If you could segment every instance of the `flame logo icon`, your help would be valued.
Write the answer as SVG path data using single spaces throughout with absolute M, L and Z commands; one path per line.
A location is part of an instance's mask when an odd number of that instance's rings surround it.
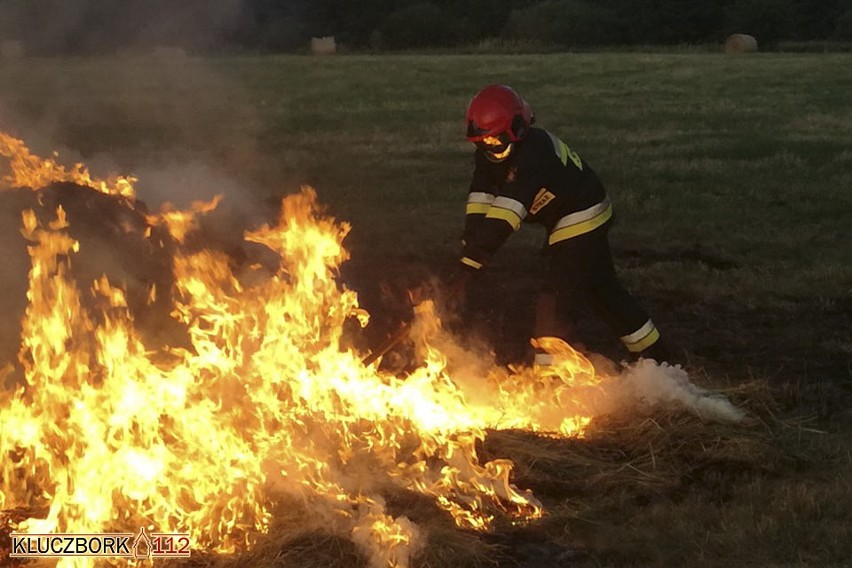
M 141 527 L 139 534 L 137 534 L 133 541 L 132 548 L 132 555 L 134 559 L 147 558 L 151 558 L 152 550 L 152 543 L 150 538 L 143 527 Z

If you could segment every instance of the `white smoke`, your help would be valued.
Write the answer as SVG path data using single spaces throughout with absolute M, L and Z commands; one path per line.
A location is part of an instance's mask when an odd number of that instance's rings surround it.
M 620 365 L 600 355 L 589 355 L 599 382 L 594 388 L 571 388 L 576 396 L 556 397 L 545 404 L 551 407 L 546 413 L 551 422 L 554 417 L 577 414 L 592 417 L 633 411 L 639 408 L 680 407 L 704 419 L 736 423 L 743 420 L 747 414 L 721 395 L 700 387 L 692 383 L 688 374 L 680 365 L 661 364 L 649 359 L 643 359 L 628 365 Z M 421 357 L 425 355 L 427 345 L 436 348 L 446 357 L 446 370 L 473 405 L 498 404 L 493 386 L 483 379 L 487 376 L 498 382 L 517 382 L 519 376 L 535 382 L 537 374 L 524 366 L 511 365 L 509 369 L 502 368 L 497 364 L 494 354 L 485 345 L 470 338 L 463 340 L 442 328 L 440 319 L 431 317 L 431 311 L 423 303 L 415 309 L 416 316 L 411 335 Z M 566 400 L 571 400 L 570 409 L 564 406 Z
M 641 403 L 651 406 L 662 404 L 678 404 L 702 418 L 725 422 L 740 422 L 745 416 L 745 412 L 735 406 L 721 395 L 710 392 L 693 384 L 690 380 L 687 372 L 679 366 L 672 366 L 666 363 L 659 364 L 652 360 L 642 359 L 626 368 L 621 375 L 608 384 L 608 389 L 616 388 L 617 392 L 611 392 L 614 401 L 621 404 Z
M 43 55 L 56 55 L 65 53 L 86 54 L 103 54 L 135 49 L 150 49 L 159 46 L 178 46 L 193 50 L 208 50 L 217 48 L 227 37 L 238 29 L 246 14 L 244 0 L 186 0 L 179 2 L 170 2 L 163 0 L 113 0 L 106 2 L 95 0 L 29 0 L 25 2 L 0 2 L 0 40 L 15 41 L 28 53 Z

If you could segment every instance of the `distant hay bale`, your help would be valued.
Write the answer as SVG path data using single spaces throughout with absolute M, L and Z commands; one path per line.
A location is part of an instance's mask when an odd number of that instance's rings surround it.
M 311 38 L 311 53 L 315 55 L 328 55 L 335 54 L 337 50 L 336 40 L 332 35 L 328 37 L 323 37 L 319 38 L 315 37 Z
M 0 58 L 8 60 L 17 59 L 22 59 L 25 55 L 25 48 L 22 42 L 15 40 L 6 40 L 0 44 Z
M 190 57 L 184 48 L 176 46 L 165 46 L 161 45 L 153 48 L 151 52 L 151 56 L 156 59 L 173 62 L 183 62 L 185 61 Z
M 737 33 L 729 36 L 726 41 L 724 47 L 725 53 L 732 54 L 747 53 L 758 52 L 758 44 L 756 38 L 750 35 Z

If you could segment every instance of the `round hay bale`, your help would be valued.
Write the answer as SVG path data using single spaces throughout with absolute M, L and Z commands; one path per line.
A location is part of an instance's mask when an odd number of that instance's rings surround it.
M 729 36 L 726 40 L 724 47 L 724 51 L 729 54 L 752 53 L 758 51 L 758 44 L 756 38 L 747 34 L 736 33 Z
M 328 55 L 335 54 L 337 50 L 336 41 L 333 36 L 319 38 L 315 37 L 311 38 L 311 53 L 314 55 Z
M 23 43 L 16 40 L 8 40 L 0 43 L 0 58 L 7 60 L 11 60 L 22 59 L 27 54 Z
M 170 62 L 184 62 L 189 59 L 189 55 L 184 48 L 176 46 L 155 46 L 151 52 L 153 58 Z

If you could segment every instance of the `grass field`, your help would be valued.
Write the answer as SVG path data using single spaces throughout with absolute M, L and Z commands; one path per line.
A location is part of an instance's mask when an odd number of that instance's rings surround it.
M 510 457 L 518 464 L 517 483 L 534 490 L 549 511 L 541 523 L 484 535 L 457 533 L 441 518 L 424 519 L 434 544 L 419 558 L 419 566 L 823 566 L 852 564 L 852 211 L 852 54 L 764 54 L 740 57 L 705 54 L 588 54 L 434 56 L 256 57 L 209 59 L 49 59 L 0 62 L 0 128 L 27 139 L 42 155 L 55 148 L 102 171 L 137 172 L 143 200 L 187 200 L 224 191 L 234 215 L 251 218 L 276 197 L 311 183 L 334 215 L 353 222 L 348 244 L 353 256 L 341 275 L 375 317 L 377 334 L 397 316 L 382 297 L 381 286 L 401 288 L 425 274 L 445 272 L 458 250 L 472 152 L 463 138 L 463 115 L 468 100 L 484 83 L 505 82 L 519 89 L 534 107 L 540 125 L 558 134 L 596 169 L 609 190 L 619 221 L 610 235 L 619 272 L 681 355 L 696 383 L 721 390 L 756 416 L 758 426 L 748 429 L 706 423 L 672 409 L 595 424 L 586 440 L 555 441 L 512 432 L 494 433 L 485 445 L 485 455 Z M 516 234 L 489 269 L 491 278 L 474 284 L 476 326 L 507 362 L 523 356 L 530 331 L 540 233 L 528 228 Z M 364 563 L 349 543 L 318 535 L 285 544 L 275 566 L 350 566 Z M 614 358 L 625 356 L 597 323 L 585 320 L 584 343 Z

